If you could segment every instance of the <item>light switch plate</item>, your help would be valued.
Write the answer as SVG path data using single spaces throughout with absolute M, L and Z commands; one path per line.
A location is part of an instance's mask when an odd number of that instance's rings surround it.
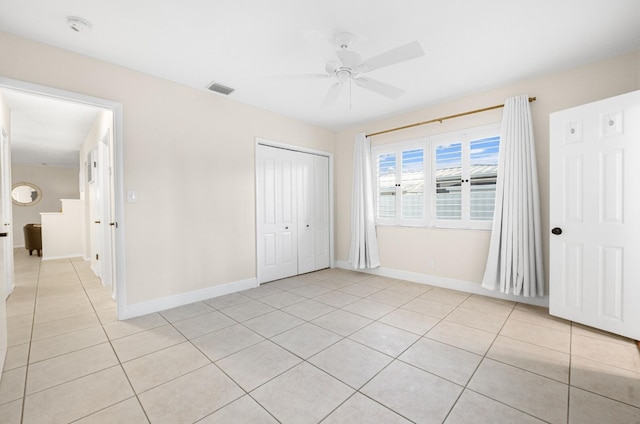
M 134 190 L 128 190 L 127 193 L 126 203 L 136 203 L 138 198 L 137 196 L 137 192 Z

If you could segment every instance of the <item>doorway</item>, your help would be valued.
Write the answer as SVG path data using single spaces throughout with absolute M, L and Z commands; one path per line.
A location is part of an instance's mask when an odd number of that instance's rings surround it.
M 112 282 L 118 317 L 124 316 L 126 303 L 124 285 L 124 243 L 122 190 L 122 107 L 119 103 L 107 100 L 10 79 L 0 78 L 0 90 L 5 89 L 20 92 L 45 99 L 51 99 L 59 101 L 98 108 L 109 112 L 109 127 L 113 130 L 99 139 L 95 149 L 100 151 L 100 160 L 105 164 L 101 179 L 107 172 L 111 177 L 108 185 L 104 180 L 97 188 L 97 192 L 103 200 L 101 204 L 102 208 L 100 215 L 104 224 L 100 231 L 103 241 L 102 255 L 112 259 L 112 266 L 108 267 L 108 271 L 104 271 L 105 266 L 100 273 Z M 90 169 L 85 165 L 93 166 L 93 162 L 88 162 L 86 154 L 79 153 L 79 179 L 80 191 L 88 195 L 85 183 L 91 183 L 88 179 Z M 89 214 L 83 219 L 88 222 Z M 96 180 L 101 177 L 96 174 Z M 108 231 L 110 236 L 105 236 Z

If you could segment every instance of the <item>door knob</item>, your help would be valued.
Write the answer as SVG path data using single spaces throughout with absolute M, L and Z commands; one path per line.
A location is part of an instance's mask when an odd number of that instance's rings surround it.
M 556 227 L 551 230 L 552 234 L 557 235 L 563 234 L 562 233 L 562 229 L 558 227 Z

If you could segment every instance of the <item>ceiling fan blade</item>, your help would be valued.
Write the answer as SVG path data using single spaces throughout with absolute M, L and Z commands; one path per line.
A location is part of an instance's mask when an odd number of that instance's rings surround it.
M 327 61 L 325 65 L 325 71 L 326 71 L 328 75 L 332 75 L 339 69 L 340 65 L 341 64 L 337 61 Z
M 355 52 L 346 49 L 342 49 L 335 52 L 336 56 L 340 59 L 343 67 L 354 69 L 355 68 L 362 63 L 361 56 Z
M 414 41 L 407 44 L 380 54 L 366 60 L 357 67 L 357 72 L 367 72 L 384 67 L 392 65 L 419 57 L 424 56 L 425 54 L 418 41 Z
M 343 84 L 342 82 L 337 82 L 331 86 L 328 91 L 325 97 L 323 104 L 323 106 L 328 106 L 332 105 L 336 102 L 339 95 L 342 90 Z
M 359 78 L 354 78 L 355 83 L 359 86 L 363 88 L 367 89 L 381 95 L 392 99 L 396 99 L 406 92 L 399 88 L 383 83 L 379 81 L 368 78 L 361 77 Z

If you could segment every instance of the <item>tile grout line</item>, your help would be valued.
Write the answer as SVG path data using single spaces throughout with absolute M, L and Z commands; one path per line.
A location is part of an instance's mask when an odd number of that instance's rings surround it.
M 422 295 L 416 295 L 411 299 L 397 306 L 391 305 L 386 305 L 394 307 L 394 309 L 375 320 L 371 320 L 371 322 L 346 336 L 336 333 L 329 329 L 320 326 L 320 327 L 341 337 L 341 339 L 315 353 L 305 360 L 303 357 L 303 362 L 305 362 L 319 371 L 335 379 L 350 388 L 354 390 L 354 392 L 342 402 L 333 409 L 318 422 L 321 422 L 325 420 L 333 413 L 343 405 L 350 399 L 357 394 L 361 394 L 386 409 L 404 418 L 409 419 L 400 413 L 401 412 L 396 411 L 361 392 L 360 390 L 365 386 L 373 379 L 387 368 L 407 350 L 421 339 L 423 337 L 418 335 L 418 339 L 412 343 L 395 357 L 388 355 L 382 351 L 380 353 L 391 358 L 391 361 L 382 368 L 361 385 L 358 389 L 351 386 L 337 377 L 320 368 L 307 360 L 325 351 L 331 347 L 345 340 L 345 339 L 377 352 L 379 351 L 363 344 L 350 338 L 350 336 L 363 329 L 377 322 L 381 323 L 379 320 L 401 308 L 403 306 Z M 343 308 L 364 299 L 368 299 L 369 296 L 363 297 L 358 296 L 360 299 L 336 309 L 335 310 L 344 310 Z M 338 289 L 331 290 L 334 292 L 346 293 Z M 352 283 L 353 284 L 359 284 L 367 279 Z M 374 294 L 387 289 L 382 289 L 371 294 Z M 362 317 L 363 316 L 355 313 L 354 314 Z M 306 321 L 314 325 L 311 321 Z M 363 318 L 370 319 L 367 316 Z M 390 327 L 397 328 L 394 325 Z M 334 307 L 332 304 L 328 306 Z M 400 330 L 406 331 L 408 330 L 401 329 Z M 326 315 L 332 312 L 328 312 Z M 354 312 L 346 311 L 352 313 Z
M 104 334 L 115 357 L 118 362 L 119 367 L 126 379 L 138 403 L 146 418 L 149 423 L 151 422 L 148 415 L 133 386 L 128 375 L 124 369 L 122 362 L 115 349 L 112 343 L 112 341 L 107 334 L 103 324 L 98 315 L 92 300 L 88 294 L 85 287 L 83 282 L 78 273 L 78 271 L 73 261 L 70 261 L 87 297 L 95 314 L 97 319 Z M 93 411 L 85 416 L 87 417 L 92 415 L 102 410 L 109 408 L 122 402 L 127 399 L 121 401 L 114 404 L 109 405 L 104 408 L 97 411 Z M 81 417 L 80 419 L 85 417 Z
M 569 348 L 569 354 L 568 377 L 567 403 L 566 423 L 570 423 L 569 422 L 571 414 L 571 387 L 572 379 L 571 381 L 572 373 L 573 351 L 573 332 L 574 324 L 572 321 L 570 325 Z
M 456 400 L 452 405 L 444 419 L 443 422 L 445 422 L 451 414 L 458 403 L 460 399 L 466 390 L 472 391 L 501 404 L 535 418 L 540 420 L 540 418 L 534 416 L 510 405 L 508 405 L 503 402 L 473 390 L 468 387 L 470 383 L 480 367 L 487 357 L 487 355 L 495 343 L 495 342 L 511 316 L 517 304 L 516 302 L 511 309 L 511 310 L 498 331 L 495 335 L 491 343 L 476 366 L 474 370 L 469 377 L 466 382 Z
M 37 301 L 40 282 L 41 269 L 42 261 L 41 257 L 39 257 L 37 268 L 38 269 L 37 276 L 36 284 L 33 302 L 34 302 L 33 309 L 32 325 L 31 330 L 29 341 L 29 347 L 27 357 L 27 362 L 25 366 L 24 389 L 23 387 L 22 405 L 20 421 L 21 424 L 24 422 L 26 400 L 27 396 L 26 392 L 27 390 L 27 383 L 29 374 L 31 351 L 32 344 L 33 338 L 33 334 L 35 326 L 35 321 Z M 15 258 L 14 260 L 14 267 L 15 265 Z
M 270 296 L 268 295 L 257 298 L 255 298 L 248 296 L 248 301 L 254 300 L 256 301 L 274 308 L 274 310 L 257 316 L 241 322 L 236 321 L 235 319 L 227 315 L 221 310 L 214 307 L 203 301 L 203 302 L 209 306 L 215 311 L 221 312 L 225 316 L 229 317 L 232 321 L 236 323 L 226 327 L 221 328 L 215 331 L 199 336 L 200 337 L 220 331 L 233 325 L 240 325 L 250 331 L 255 332 L 255 331 L 245 325 L 245 322 L 265 315 L 277 311 L 283 312 L 286 314 L 302 320 L 303 322 L 269 337 L 265 337 L 258 333 L 263 339 L 260 343 L 267 340 L 288 352 L 296 356 L 302 360 L 300 362 L 286 370 L 276 376 L 271 378 L 254 389 L 250 392 L 247 392 L 228 375 L 222 370 L 201 350 L 193 344 L 192 340 L 184 335 L 174 324 L 184 320 L 176 321 L 175 323 L 170 321 L 160 313 L 163 319 L 179 333 L 194 347 L 202 354 L 206 357 L 209 363 L 189 372 L 193 372 L 212 364 L 242 389 L 244 393 L 253 399 L 264 410 L 272 416 L 274 416 L 267 410 L 256 400 L 251 396 L 251 392 L 264 385 L 302 363 L 306 362 L 310 365 L 344 384 L 348 387 L 353 388 L 340 379 L 319 368 L 312 363 L 290 351 L 272 340 L 274 338 L 283 333 L 308 323 L 312 325 L 318 325 L 309 320 L 303 319 L 287 312 L 282 309 L 293 305 L 297 303 L 301 303 L 305 301 L 313 300 L 320 295 L 310 298 L 305 297 L 298 302 L 279 308 L 262 301 L 261 299 Z M 499 331 L 494 334 L 493 340 L 482 356 L 480 361 L 462 389 L 460 394 L 450 408 L 445 419 L 447 419 L 460 399 L 465 390 L 469 390 L 482 396 L 497 402 L 510 408 L 533 417 L 532 415 L 512 406 L 499 401 L 468 388 L 468 384 L 470 383 L 483 361 L 487 358 L 514 368 L 546 378 L 556 381 L 555 379 L 541 375 L 535 372 L 513 365 L 496 360 L 487 356 L 489 352 L 494 345 L 501 332 L 512 317 L 514 311 L 516 310 L 517 306 L 521 302 L 515 302 L 510 311 L 509 314 L 502 324 Z M 380 352 L 385 355 L 390 356 L 392 360 L 359 388 L 354 391 L 351 395 L 320 420 L 320 422 L 324 420 L 343 405 L 357 393 L 359 393 L 368 398 L 387 409 L 397 414 L 402 415 L 377 401 L 368 397 L 369 396 L 359 391 L 391 364 L 395 361 L 399 361 L 419 370 L 431 374 L 448 381 L 451 381 L 409 363 L 407 363 L 399 359 L 402 354 L 403 354 L 422 339 L 438 324 L 446 320 L 446 317 L 453 313 L 454 311 L 458 310 L 464 301 L 456 306 L 444 316 L 442 318 L 432 317 L 438 320 L 431 328 L 421 335 L 414 333 L 418 336 L 417 340 L 412 343 L 395 357 L 392 357 L 383 352 Z M 394 306 L 393 310 L 375 320 L 361 328 L 351 333 L 347 336 L 333 332 L 333 331 L 320 326 L 317 326 L 339 336 L 340 339 L 310 356 L 310 358 L 338 343 L 346 339 L 364 346 L 377 352 L 379 351 L 354 340 L 350 339 L 350 338 L 354 333 L 363 329 L 376 322 L 380 322 L 379 320 L 392 313 L 403 308 L 407 304 L 427 293 L 434 288 L 432 286 L 427 292 L 416 295 L 411 295 L 413 298 L 399 306 Z M 332 305 L 327 305 L 334 309 L 333 311 L 327 312 L 321 315 L 322 316 L 326 315 L 335 311 L 340 310 L 351 313 L 355 315 L 363 317 L 367 319 L 372 319 L 365 316 L 343 309 L 350 305 L 364 299 L 369 299 L 369 296 L 362 297 L 358 295 L 342 291 L 343 288 L 356 284 L 362 284 L 366 279 L 355 282 L 349 281 L 349 285 L 338 288 L 333 288 L 328 292 L 323 294 L 332 293 L 340 293 L 358 297 L 360 299 L 339 308 Z M 24 419 L 24 409 L 26 397 L 26 387 L 27 373 L 30 365 L 29 360 L 31 352 L 31 346 L 35 322 L 35 314 L 37 295 L 39 288 L 41 268 L 38 268 L 38 281 L 36 285 L 36 296 L 34 300 L 34 313 L 32 320 L 31 338 L 29 342 L 29 348 L 27 360 L 27 368 L 25 372 L 25 384 L 22 401 L 22 411 L 23 415 L 22 419 Z M 567 415 L 567 421 L 570 413 L 570 398 L 571 382 L 570 375 L 571 377 L 571 361 L 573 360 L 572 345 L 571 341 L 573 337 L 573 330 L 574 326 L 571 322 L 570 333 L 569 372 L 569 383 L 565 383 L 569 388 L 568 392 Z M 123 364 L 114 349 L 110 339 L 107 334 L 107 340 L 108 340 L 121 368 L 129 382 L 134 394 L 136 397 L 140 406 L 145 414 L 146 418 L 149 419 L 139 399 L 136 391 L 134 390 L 129 377 L 124 370 Z M 93 301 L 88 295 L 84 283 L 81 278 L 79 278 L 78 270 L 72 262 L 74 268 L 82 286 L 86 296 L 88 297 L 95 314 L 97 315 Z M 236 401 L 245 395 L 242 395 L 224 405 L 207 415 L 210 415 Z M 289 289 L 282 289 L 278 288 L 279 292 L 273 294 L 286 293 L 294 293 Z M 521 342 L 538 346 L 545 347 L 534 343 L 532 343 L 504 336 L 504 337 L 515 340 L 521 341 Z M 442 342 L 434 340 L 440 343 L 468 352 L 467 350 Z M 627 403 L 595 393 L 594 394 L 622 403 L 627 404 Z M 152 354 L 156 352 L 171 348 L 176 345 L 172 345 L 151 353 L 147 354 L 148 355 Z M 227 356 L 227 357 L 252 347 L 249 346 Z M 381 323 L 401 330 L 408 331 L 403 329 L 386 323 Z M 314 282 L 305 283 L 308 285 L 316 283 L 323 280 L 312 281 Z M 104 327 L 100 319 L 99 321 L 104 333 L 106 334 Z M 388 289 L 389 287 L 384 289 L 380 289 L 372 294 Z M 194 318 L 203 314 L 199 314 L 185 319 Z M 470 327 L 464 324 L 459 324 L 469 328 L 476 329 L 475 327 Z M 421 315 L 430 316 L 422 313 L 416 312 Z M 328 277 L 324 280 L 330 279 L 336 277 Z M 99 411 L 93 411 L 90 415 L 91 415 Z M 181 376 L 179 376 L 169 381 L 172 381 Z M 117 404 L 125 401 L 127 399 L 116 403 Z M 513 318 L 514 320 L 521 321 L 516 318 Z M 533 325 L 538 325 L 540 324 L 530 323 Z M 591 393 L 589 390 L 581 389 Z M 102 408 L 105 409 L 113 405 Z M 217 360 L 225 359 L 223 357 Z M 318 317 L 312 318 L 317 320 Z M 149 330 L 144 330 L 141 332 L 148 331 Z M 466 298 L 469 299 L 471 295 Z M 142 355 L 143 358 L 146 355 Z M 373 301 L 378 301 L 374 299 Z M 473 353 L 477 355 L 474 351 Z M 547 328 L 549 327 L 543 326 Z M 193 339 L 199 338 L 197 337 Z M 165 382 L 161 384 L 167 383 Z

